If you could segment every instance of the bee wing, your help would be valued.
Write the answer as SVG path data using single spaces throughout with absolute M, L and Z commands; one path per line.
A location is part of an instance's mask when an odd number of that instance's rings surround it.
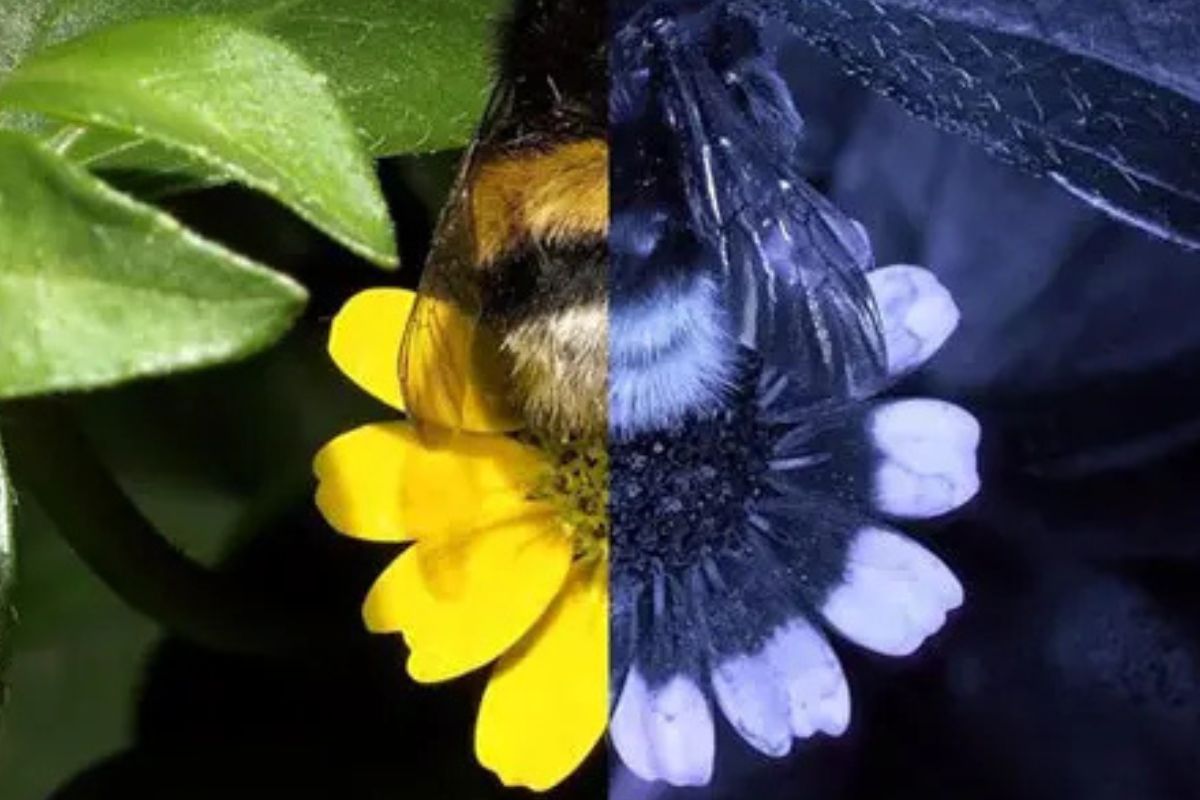
M 438 429 L 481 431 L 512 430 L 520 425 L 506 398 L 507 370 L 498 340 L 483 323 L 480 290 L 480 276 L 472 217 L 471 188 L 479 164 L 480 145 L 507 107 L 506 93 L 500 88 L 494 94 L 476 138 L 465 154 L 449 200 L 442 211 L 418 290 L 418 298 L 407 325 L 400 351 L 400 375 L 402 392 L 409 415 L 423 430 Z
M 740 342 L 760 353 L 767 362 L 791 375 L 792 404 L 808 404 L 832 397 L 859 397 L 877 390 L 886 378 L 885 355 L 878 313 L 864 275 L 873 262 L 869 242 L 861 228 L 808 185 L 794 165 L 793 148 L 804 127 L 786 87 L 764 55 L 744 58 L 732 69 L 719 73 L 700 49 L 673 43 L 668 29 L 656 49 L 666 78 L 659 84 L 659 98 L 667 125 L 677 138 L 683 191 L 696 229 L 717 264 L 724 295 Z

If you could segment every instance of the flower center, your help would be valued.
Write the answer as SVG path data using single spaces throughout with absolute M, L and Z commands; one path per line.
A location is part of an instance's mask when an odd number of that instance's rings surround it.
M 572 540 L 576 559 L 597 559 L 607 553 L 609 529 L 609 453 L 603 441 L 572 439 L 555 440 L 547 437 L 537 440 L 538 446 L 549 456 L 552 465 L 543 475 L 531 493 L 531 498 L 549 503 L 556 511 L 565 532 Z
M 647 431 L 628 438 L 601 439 L 525 435 L 548 456 L 549 465 L 530 491 L 530 498 L 551 505 L 566 535 L 571 538 L 577 560 L 609 557 L 612 580 L 643 579 L 664 571 L 679 571 L 701 562 L 715 552 L 737 549 L 749 517 L 748 506 L 774 491 L 768 477 L 772 468 L 771 453 L 780 429 L 763 421 L 757 399 L 759 364 L 742 363 L 738 390 L 719 411 L 702 417 L 696 415 L 668 429 Z
M 746 505 L 764 493 L 772 431 L 759 422 L 754 392 L 756 373 L 740 383 L 746 388 L 715 415 L 691 420 L 669 430 L 650 432 L 610 444 L 612 464 L 610 509 L 613 535 L 612 569 L 615 580 L 621 575 L 636 577 L 664 569 L 673 570 L 696 564 L 710 552 L 735 544 L 746 522 Z

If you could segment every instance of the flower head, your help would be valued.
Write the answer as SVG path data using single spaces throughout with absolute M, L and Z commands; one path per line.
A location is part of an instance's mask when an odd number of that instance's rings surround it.
M 410 420 L 369 424 L 332 440 L 316 457 L 317 504 L 332 527 L 349 536 L 380 542 L 411 543 L 376 580 L 362 608 L 366 625 L 373 632 L 402 634 L 409 648 L 408 673 L 419 682 L 445 681 L 490 664 L 494 666 L 480 707 L 475 739 L 477 758 L 509 784 L 545 790 L 577 768 L 604 731 L 607 713 L 605 699 L 608 617 L 606 454 L 603 447 L 577 442 L 539 443 L 531 438 L 509 435 L 510 420 L 477 410 L 465 419 L 473 430 L 450 430 L 461 422 L 425 418 L 420 435 Z M 402 290 L 370 290 L 352 298 L 335 320 L 329 351 L 342 370 L 363 388 L 399 411 L 405 410 L 396 367 L 403 331 L 413 306 L 413 294 Z
M 971 415 L 954 405 L 930 399 L 883 401 L 829 398 L 819 404 L 796 404 L 790 376 L 743 348 L 736 365 L 738 391 L 715 413 L 695 416 L 671 429 L 645 432 L 610 443 L 612 520 L 610 692 L 612 742 L 623 761 L 639 777 L 682 785 L 704 785 L 711 777 L 715 751 L 714 704 L 753 747 L 773 757 L 788 753 L 793 739 L 845 732 L 851 718 L 850 691 L 839 660 L 819 627 L 823 624 L 861 647 L 889 656 L 909 655 L 942 626 L 948 613 L 963 601 L 962 587 L 948 568 L 928 550 L 890 526 L 891 519 L 935 517 L 963 505 L 978 489 L 975 456 L 980 430 Z M 897 266 L 870 272 L 868 281 L 881 315 L 890 373 L 897 378 L 927 359 L 949 337 L 958 315 L 948 294 L 925 269 Z
M 491 413 L 482 401 L 441 420 L 437 401 L 423 407 L 421 436 L 409 420 L 371 424 L 333 440 L 317 457 L 318 505 L 335 529 L 362 539 L 412 543 L 376 581 L 363 606 L 368 629 L 403 635 L 410 649 L 408 672 L 419 682 L 443 681 L 494 663 L 476 729 L 476 755 L 507 783 L 545 790 L 579 766 L 608 725 L 618 756 L 640 777 L 683 785 L 707 784 L 715 757 L 714 705 L 749 743 L 767 755 L 783 756 L 796 738 L 842 733 L 850 723 L 850 689 L 823 626 L 880 655 L 901 656 L 913 653 L 963 600 L 962 586 L 937 556 L 890 526 L 895 519 L 936 517 L 963 505 L 978 489 L 975 456 L 980 430 L 971 415 L 952 404 L 929 399 L 830 398 L 802 403 L 791 376 L 746 347 L 737 347 L 727 383 L 737 388 L 716 408 L 599 443 L 513 432 L 511 418 Z M 881 319 L 890 375 L 896 379 L 931 357 L 957 324 L 957 310 L 945 289 L 923 268 L 896 266 L 873 271 L 866 277 Z M 368 391 L 404 412 L 396 366 L 411 293 L 376 289 L 353 298 L 335 321 L 330 349 L 341 369 Z

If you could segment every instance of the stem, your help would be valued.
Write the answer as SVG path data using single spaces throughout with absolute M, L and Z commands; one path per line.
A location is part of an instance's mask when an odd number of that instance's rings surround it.
M 15 475 L 36 497 L 65 540 L 94 573 L 132 608 L 153 618 L 175 634 L 211 649 L 246 654 L 275 654 L 301 648 L 313 638 L 299 616 L 262 595 L 237 585 L 227 576 L 196 563 L 171 545 L 134 505 L 108 471 L 60 401 L 39 401 L 7 405 L 4 410 L 4 434 Z

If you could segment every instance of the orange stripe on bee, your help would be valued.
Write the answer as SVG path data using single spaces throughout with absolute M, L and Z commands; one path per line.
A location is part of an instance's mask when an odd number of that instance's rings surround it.
M 528 152 L 498 157 L 480 166 L 471 187 L 471 206 L 476 246 L 476 263 L 485 265 L 529 242 L 551 245 L 569 243 L 581 239 L 607 235 L 609 209 L 608 148 L 604 140 L 589 139 L 560 145 L 548 151 Z

